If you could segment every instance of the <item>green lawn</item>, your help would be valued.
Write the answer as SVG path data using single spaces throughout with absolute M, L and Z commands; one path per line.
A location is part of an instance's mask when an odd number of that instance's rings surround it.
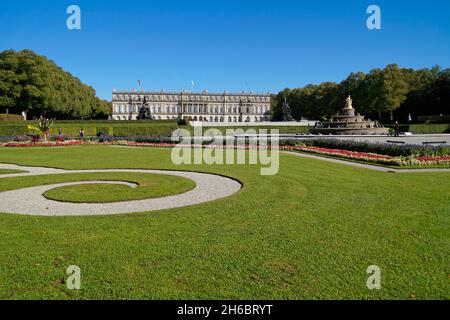
M 170 162 L 170 149 L 122 148 L 103 146 L 84 146 L 73 148 L 41 149 L 0 148 L 0 162 L 74 169 L 126 168 L 177 169 L 217 173 L 239 179 L 243 184 L 243 190 L 232 197 L 194 206 L 148 213 L 95 217 L 43 217 L 0 214 L 0 299 L 39 298 L 84 299 L 140 299 L 220 298 L 241 299 L 383 299 L 449 299 L 448 281 L 450 273 L 450 173 L 416 173 L 400 174 L 384 173 L 282 154 L 279 175 L 260 177 L 258 165 L 175 166 Z M 64 284 L 66 266 L 74 264 L 82 268 L 81 291 L 69 291 Z M 382 290 L 369 291 L 366 286 L 367 266 L 377 264 L 382 271 Z M 17 178 L 14 188 L 41 183 L 49 177 Z M 67 181 L 70 175 L 56 179 Z
M 167 196 L 186 192 L 195 188 L 195 182 L 186 178 L 166 175 L 154 174 L 130 173 L 91 173 L 87 174 L 73 174 L 72 181 L 79 179 L 78 181 L 92 180 L 103 181 L 116 181 L 131 182 L 139 185 L 135 188 L 123 185 L 103 184 L 89 184 L 58 187 L 43 193 L 46 198 L 58 201 L 81 203 L 106 203 L 133 200 L 137 200 Z M 2 182 L 0 178 L 0 190 L 2 190 Z M 55 176 L 50 176 L 49 179 L 55 179 Z M 37 185 L 42 184 L 36 181 Z
M 4 169 L 0 169 L 0 175 L 8 174 L 12 174 L 21 173 L 26 172 L 22 170 L 18 170 Z

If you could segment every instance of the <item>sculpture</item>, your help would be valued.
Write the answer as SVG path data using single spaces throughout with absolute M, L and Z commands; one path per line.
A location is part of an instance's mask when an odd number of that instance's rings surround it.
M 314 134 L 349 135 L 371 135 L 375 134 L 382 135 L 387 135 L 389 131 L 387 128 L 383 128 L 377 121 L 373 121 L 369 119 L 365 119 L 365 117 L 356 112 L 352 105 L 352 99 L 350 94 L 346 100 L 345 107 L 336 115 L 332 119 L 328 121 L 316 124 L 315 128 L 311 129 L 310 132 Z
M 345 109 L 353 109 L 352 103 L 352 99 L 350 95 L 349 95 L 347 99 L 346 98 L 346 102 Z
M 284 98 L 284 102 L 282 106 L 282 121 L 293 121 L 293 119 L 292 115 L 291 110 L 287 101 L 287 97 L 285 95 Z
M 137 117 L 137 120 L 153 120 L 153 118 L 151 114 L 150 108 L 147 107 L 146 97 L 145 96 L 141 107 L 139 110 L 139 113 Z

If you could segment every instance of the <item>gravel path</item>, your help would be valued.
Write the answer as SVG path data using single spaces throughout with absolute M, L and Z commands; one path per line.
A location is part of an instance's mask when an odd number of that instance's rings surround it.
M 407 173 L 430 172 L 450 172 L 450 169 L 443 168 L 441 169 L 437 168 L 435 169 L 431 168 L 425 169 L 427 168 L 421 169 L 397 169 L 378 166 L 367 164 L 354 162 L 331 158 L 324 157 L 313 155 L 302 153 L 295 152 L 283 151 L 285 153 L 296 156 L 306 158 L 314 159 L 319 160 L 351 166 L 356 167 L 372 170 L 383 172 L 400 173 Z
M 52 216 L 80 216 L 105 215 L 144 212 L 166 209 L 176 208 L 208 202 L 230 196 L 238 192 L 243 185 L 232 179 L 216 175 L 202 173 L 179 171 L 115 169 L 107 170 L 66 170 L 36 167 L 28 167 L 5 164 L 0 164 L 0 169 L 11 169 L 28 171 L 23 173 L 0 175 L 0 178 L 17 177 L 50 174 L 75 173 L 124 172 L 131 172 L 161 174 L 183 177 L 193 180 L 196 184 L 195 189 L 182 194 L 159 198 L 111 203 L 70 203 L 54 201 L 44 198 L 43 193 L 54 188 L 76 184 L 97 183 L 119 183 L 114 181 L 102 182 L 95 181 L 83 182 L 72 182 L 32 187 L 8 191 L 0 192 L 0 212 L 27 215 Z

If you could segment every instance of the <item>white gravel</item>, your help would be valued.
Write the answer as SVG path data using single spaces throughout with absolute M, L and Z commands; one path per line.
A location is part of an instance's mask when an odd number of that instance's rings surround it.
M 236 193 L 243 187 L 240 183 L 232 179 L 212 174 L 179 171 L 118 169 L 104 170 L 66 170 L 37 167 L 28 167 L 6 164 L 0 164 L 0 169 L 11 169 L 28 171 L 23 173 L 0 175 L 0 178 L 18 177 L 27 176 L 49 174 L 78 173 L 123 172 L 151 173 L 183 177 L 193 180 L 197 186 L 191 191 L 181 194 L 166 197 L 142 200 L 111 203 L 74 203 L 60 202 L 47 199 L 42 195 L 47 191 L 59 187 L 78 184 L 97 183 L 124 183 L 113 181 L 92 181 L 60 183 L 0 192 L 0 212 L 25 215 L 48 216 L 83 216 L 119 214 L 154 211 L 158 210 L 176 208 L 203 203 L 227 197 Z M 135 184 L 127 184 L 132 188 Z

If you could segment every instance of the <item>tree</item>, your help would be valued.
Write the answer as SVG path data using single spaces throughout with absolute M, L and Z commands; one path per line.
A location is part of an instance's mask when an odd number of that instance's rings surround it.
M 40 56 L 29 50 L 17 51 L 9 50 L 0 52 L 0 112 L 7 108 L 13 113 L 19 114 L 24 110 L 33 118 L 38 118 L 42 115 L 53 118 L 64 119 L 78 119 L 107 118 L 111 111 L 110 103 L 97 98 L 93 88 L 85 85 L 77 78 L 62 69 L 44 56 Z

